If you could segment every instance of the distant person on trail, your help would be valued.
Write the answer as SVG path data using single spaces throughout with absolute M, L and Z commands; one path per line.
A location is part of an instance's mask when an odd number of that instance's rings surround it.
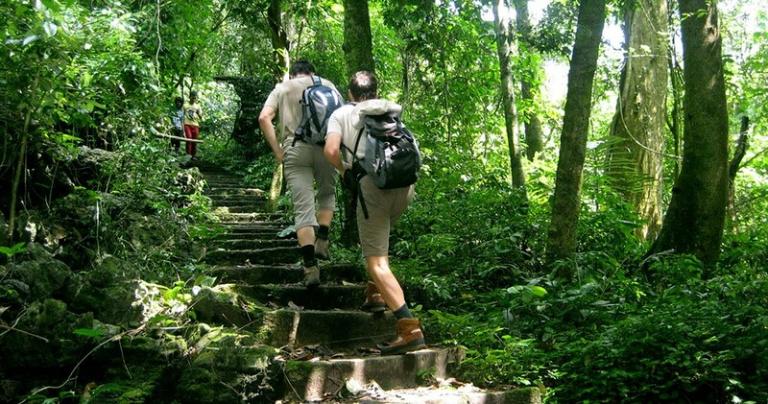
M 184 136 L 184 130 L 183 126 L 185 113 L 184 112 L 184 103 L 182 97 L 175 97 L 174 104 L 175 108 L 171 112 L 170 116 L 173 125 L 171 134 L 173 136 L 183 138 Z M 174 149 L 177 154 L 179 150 L 181 141 L 180 139 L 171 139 L 171 145 Z
M 197 91 L 191 91 L 188 104 L 184 105 L 184 132 L 186 138 L 195 140 L 199 138 L 199 130 L 200 122 L 202 119 L 202 109 L 197 103 Z M 186 152 L 194 159 L 196 159 L 196 154 L 197 146 L 196 142 L 187 141 L 186 144 Z
M 383 119 L 391 124 L 385 131 L 402 133 L 404 127 L 399 120 L 401 105 L 377 98 L 377 80 L 373 73 L 361 70 L 352 77 L 349 86 L 349 97 L 352 102 L 335 111 L 329 120 L 324 154 L 342 175 L 344 185 L 354 194 L 358 191 L 362 196 L 357 211 L 357 221 L 361 246 L 366 262 L 366 269 L 373 282 L 369 281 L 362 309 L 373 312 L 385 311 L 385 305 L 391 309 L 397 319 L 397 338 L 391 342 L 379 345 L 382 355 L 403 353 L 423 348 L 425 344 L 419 320 L 413 317 L 407 306 L 402 288 L 390 269 L 388 256 L 390 229 L 413 199 L 414 183 L 405 178 L 406 186 L 382 189 L 377 179 L 362 170 L 360 161 L 366 157 L 366 147 L 372 149 L 378 144 L 368 135 L 378 123 L 370 119 Z M 417 159 L 416 170 L 421 163 Z
M 314 139 L 316 134 L 310 131 L 310 125 L 316 122 L 321 124 L 313 130 L 322 132 L 322 140 L 325 135 L 325 123 L 331 112 L 321 107 L 323 114 L 316 120 L 307 115 L 308 104 L 312 100 L 307 96 L 314 90 L 323 90 L 324 101 L 341 104 L 341 98 L 333 83 L 316 76 L 313 65 L 306 61 L 301 60 L 294 63 L 289 70 L 289 80 L 277 84 L 268 97 L 259 116 L 259 124 L 263 134 L 278 162 L 283 163 L 285 177 L 292 196 L 295 219 L 295 227 L 304 269 L 304 284 L 308 287 L 318 286 L 320 282 L 320 274 L 316 259 L 328 259 L 329 241 L 329 230 L 335 207 L 335 186 L 336 174 L 333 168 L 323 156 L 323 149 Z M 278 115 L 279 139 L 277 136 L 272 121 Z M 315 205 L 314 182 L 317 184 L 317 211 Z M 316 105 L 312 110 L 317 111 Z

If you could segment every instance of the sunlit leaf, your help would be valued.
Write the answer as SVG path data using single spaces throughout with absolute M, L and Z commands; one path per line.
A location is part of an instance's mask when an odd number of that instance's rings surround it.
M 539 286 L 528 286 L 528 291 L 529 289 L 530 293 L 537 297 L 542 297 L 546 296 L 548 292 L 543 287 Z
M 97 329 L 89 328 L 78 328 L 73 331 L 74 334 L 87 337 L 94 338 L 99 338 L 103 336 L 103 331 Z
M 11 257 L 16 254 L 23 252 L 26 250 L 26 243 L 22 242 L 9 247 L 7 246 L 0 246 L 0 252 L 10 258 Z
M 22 44 L 23 45 L 25 46 L 35 41 L 40 38 L 36 35 L 29 35 L 23 39 Z
M 55 23 L 48 21 L 47 21 L 43 23 L 44 32 L 45 31 L 47 35 L 52 36 L 50 37 L 55 36 L 58 31 L 58 27 Z

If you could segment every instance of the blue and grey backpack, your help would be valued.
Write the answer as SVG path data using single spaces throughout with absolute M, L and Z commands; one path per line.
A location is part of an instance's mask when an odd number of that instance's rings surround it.
M 324 85 L 319 77 L 312 75 L 313 84 L 305 89 L 302 94 L 302 98 L 300 102 L 302 106 L 302 120 L 295 132 L 294 140 L 302 140 L 310 144 L 321 145 L 325 144 L 325 139 L 328 119 L 334 111 L 343 105 L 344 101 L 340 94 L 334 89 L 328 86 Z

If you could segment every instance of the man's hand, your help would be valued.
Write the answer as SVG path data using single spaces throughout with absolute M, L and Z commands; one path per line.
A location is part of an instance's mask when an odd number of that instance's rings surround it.
M 285 154 L 286 153 L 280 148 L 277 149 L 279 150 L 273 153 L 278 163 L 281 164 L 284 162 Z

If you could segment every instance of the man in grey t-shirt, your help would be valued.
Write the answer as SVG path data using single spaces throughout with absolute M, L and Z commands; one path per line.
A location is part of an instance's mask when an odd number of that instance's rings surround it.
M 302 110 L 300 102 L 304 90 L 313 84 L 314 68 L 308 61 L 297 61 L 291 67 L 289 73 L 290 79 L 277 84 L 268 97 L 259 117 L 259 124 L 263 134 L 278 161 L 283 163 L 285 176 L 293 199 L 296 231 L 304 266 L 306 286 L 317 286 L 319 282 L 319 271 L 316 258 L 328 258 L 328 234 L 335 207 L 335 173 L 332 166 L 323 158 L 323 147 L 298 139 L 294 140 L 294 134 L 302 120 Z M 279 140 L 271 122 L 279 114 Z M 315 208 L 314 183 L 317 183 L 317 212 Z M 335 89 L 334 84 L 322 78 L 322 84 Z M 314 226 L 319 226 L 316 235 Z
M 423 348 L 425 344 L 419 320 L 413 317 L 407 306 L 402 288 L 390 269 L 388 253 L 390 229 L 407 207 L 413 196 L 413 186 L 391 189 L 379 189 L 368 176 L 363 176 L 359 183 L 359 190 L 362 194 L 369 214 L 367 219 L 359 208 L 357 214 L 360 241 L 365 258 L 367 271 L 373 282 L 369 282 L 365 302 L 362 308 L 369 311 L 383 311 L 388 305 L 397 319 L 397 338 L 391 342 L 379 345 L 382 355 L 399 354 Z M 345 178 L 344 184 L 349 183 L 354 159 L 350 151 L 355 151 L 358 159 L 365 158 L 365 139 L 358 140 L 358 136 L 366 136 L 363 130 L 363 116 L 368 115 L 379 115 L 387 113 L 399 113 L 401 108 L 398 104 L 377 98 L 377 82 L 373 73 L 365 71 L 355 73 L 349 84 L 349 97 L 353 102 L 338 109 L 329 118 L 324 155 Z

